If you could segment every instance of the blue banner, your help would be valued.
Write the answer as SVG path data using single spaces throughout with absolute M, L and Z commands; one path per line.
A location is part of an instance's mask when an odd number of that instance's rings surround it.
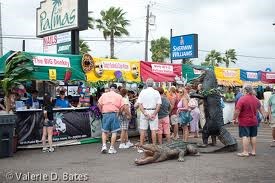
M 171 59 L 174 60 L 179 59 L 194 58 L 198 58 L 198 35 L 196 34 L 190 34 L 188 35 L 183 35 L 179 36 L 171 37 L 170 44 L 170 49 Z
M 240 73 L 240 79 L 244 81 L 260 81 L 261 79 L 261 71 L 252 71 L 242 70 L 241 68 Z

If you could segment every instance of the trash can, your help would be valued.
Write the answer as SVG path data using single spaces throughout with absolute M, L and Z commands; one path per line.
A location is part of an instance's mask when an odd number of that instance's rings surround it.
M 0 158 L 8 157 L 13 156 L 13 145 L 14 147 L 13 141 L 14 131 L 16 120 L 16 115 L 10 114 L 6 114 L 4 115 L 0 115 Z

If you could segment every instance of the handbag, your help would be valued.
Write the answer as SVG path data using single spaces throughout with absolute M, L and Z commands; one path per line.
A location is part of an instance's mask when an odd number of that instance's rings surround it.
M 183 111 L 179 113 L 179 121 L 181 124 L 185 124 L 191 122 L 193 119 L 192 115 L 191 117 L 191 112 L 189 111 Z

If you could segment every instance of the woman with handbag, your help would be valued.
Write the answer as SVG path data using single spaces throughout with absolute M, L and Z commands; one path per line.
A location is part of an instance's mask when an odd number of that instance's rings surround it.
M 178 93 L 179 93 L 180 100 L 177 106 L 178 108 L 177 112 L 178 112 L 179 119 L 179 123 L 182 125 L 183 131 L 183 141 L 186 142 L 188 141 L 189 132 L 188 128 L 188 124 L 192 121 L 192 117 L 190 113 L 190 109 L 188 105 L 189 101 L 189 95 L 186 89 L 182 87 L 178 89 Z

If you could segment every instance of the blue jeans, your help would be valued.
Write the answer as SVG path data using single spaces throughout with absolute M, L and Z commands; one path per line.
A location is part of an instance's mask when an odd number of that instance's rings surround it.
M 102 126 L 102 132 L 109 132 L 114 133 L 120 130 L 120 124 L 118 116 L 118 114 L 114 112 L 109 112 L 111 113 L 103 113 L 102 123 L 101 128 Z

